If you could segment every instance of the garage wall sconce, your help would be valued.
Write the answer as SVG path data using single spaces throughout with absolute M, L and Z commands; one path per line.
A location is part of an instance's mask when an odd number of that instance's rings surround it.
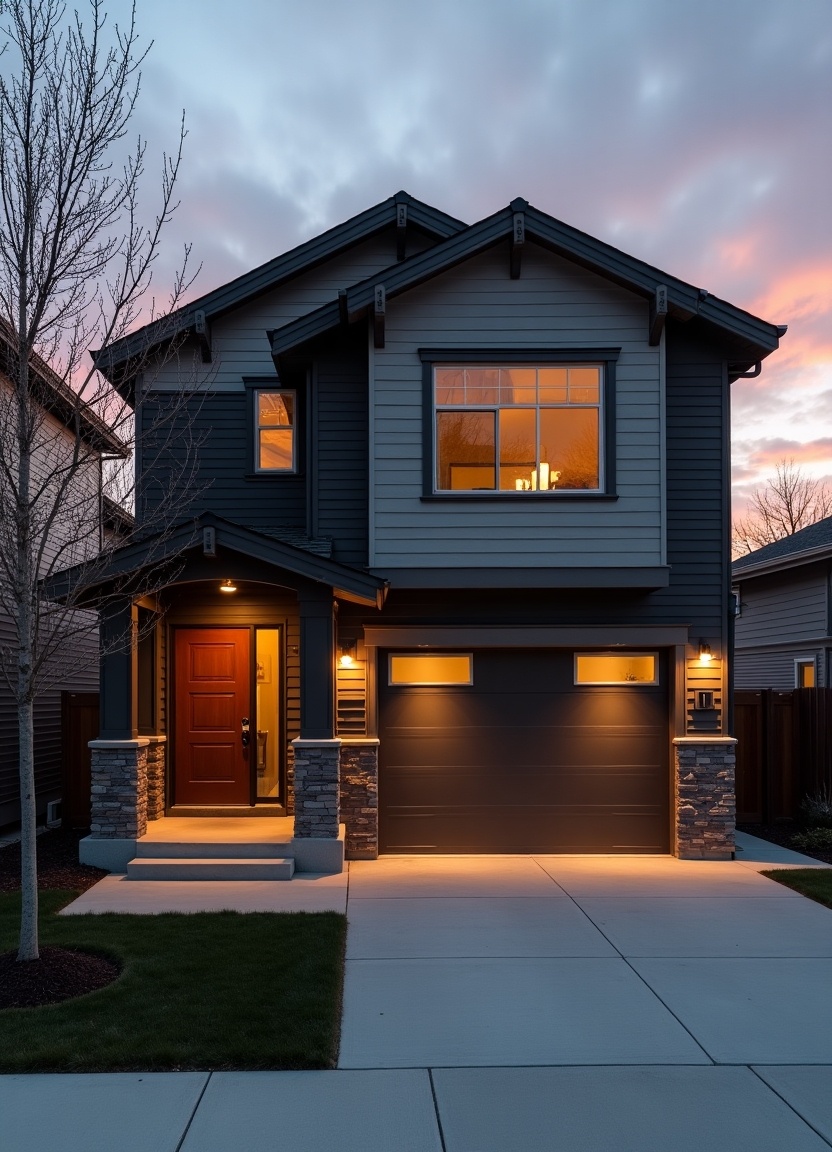
M 236 592 L 237 588 L 233 581 L 229 578 L 224 580 L 220 586 L 220 591 L 224 593 L 232 593 Z
M 711 664 L 713 657 L 710 646 L 704 640 L 700 640 L 699 645 L 699 659 L 701 664 L 707 666 Z
M 340 648 L 339 665 L 343 668 L 347 668 L 353 666 L 355 662 L 357 649 L 357 642 L 353 640 L 351 641 L 345 641 L 340 644 Z

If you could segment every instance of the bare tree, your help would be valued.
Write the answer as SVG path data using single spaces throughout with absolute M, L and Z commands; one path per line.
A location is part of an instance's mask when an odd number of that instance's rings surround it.
M 21 797 L 22 909 L 19 960 L 38 959 L 33 702 L 39 693 L 66 676 L 81 648 L 79 637 L 96 629 L 95 615 L 83 610 L 83 580 L 61 604 L 44 600 L 41 582 L 59 569 L 85 562 L 90 581 L 102 564 L 100 525 L 103 458 L 106 485 L 127 501 L 132 483 L 133 412 L 96 370 L 86 353 L 123 337 L 141 318 L 155 320 L 176 308 L 190 282 L 186 277 L 188 249 L 163 310 L 151 302 L 143 313 L 162 230 L 176 206 L 173 196 L 185 137 L 181 123 L 176 151 L 163 157 L 159 207 L 147 223 L 140 214 L 139 193 L 145 170 L 145 144 L 141 139 L 128 151 L 126 137 L 139 93 L 141 60 L 133 10 L 127 28 L 109 28 L 99 0 L 90 0 L 86 16 L 68 15 L 61 0 L 6 0 L 1 9 L 6 19 L 0 88 L 0 343 L 0 608 L 12 619 L 14 643 L 0 654 L 0 665 L 17 706 Z M 177 437 L 189 436 L 176 417 L 185 407 L 185 385 L 166 413 Z M 174 507 L 161 501 L 156 519 L 173 522 Z M 188 476 L 172 477 L 171 488 L 180 492 L 188 487 Z M 155 446 L 164 453 L 164 437 L 156 433 Z
M 735 557 L 745 555 L 759 548 L 784 538 L 832 514 L 832 489 L 827 483 L 806 475 L 793 459 L 782 459 L 776 466 L 774 475 L 755 491 L 750 499 L 746 515 L 735 519 L 733 527 L 733 553 Z

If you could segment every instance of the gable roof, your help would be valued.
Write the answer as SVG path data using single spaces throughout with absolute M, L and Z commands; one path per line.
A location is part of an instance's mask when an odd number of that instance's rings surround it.
M 78 436 L 91 447 L 103 453 L 123 457 L 130 454 L 129 447 L 117 436 L 103 419 L 39 356 L 33 353 L 30 359 L 30 371 L 35 374 L 38 386 L 36 397 L 38 403 L 74 434 L 77 425 Z M 12 372 L 18 346 L 16 335 L 6 321 L 0 318 L 0 373 L 9 378 Z
M 786 327 L 767 323 L 753 315 L 582 232 L 538 210 L 522 199 L 516 199 L 507 207 L 417 255 L 347 289 L 346 308 L 350 322 L 369 314 L 377 286 L 383 285 L 386 297 L 394 297 L 515 235 L 516 217 L 522 213 L 524 237 L 647 299 L 654 299 L 658 288 L 666 287 L 669 313 L 685 320 L 697 317 L 731 339 L 737 354 L 736 375 L 774 351 Z M 270 333 L 273 357 L 281 355 L 337 326 L 344 311 L 335 300 Z
M 245 556 L 304 579 L 332 588 L 335 594 L 345 599 L 380 608 L 386 596 L 387 582 L 381 578 L 343 564 L 207 512 L 196 518 L 180 524 L 169 530 L 151 534 L 114 549 L 106 555 L 58 572 L 45 583 L 44 592 L 50 599 L 61 600 L 68 598 L 81 581 L 84 586 L 84 604 L 93 604 L 116 589 L 123 595 L 140 595 L 143 574 L 150 571 L 161 576 L 161 584 L 175 581 L 177 567 L 188 554 L 203 551 L 203 528 L 213 528 L 217 550 Z
M 148 349 L 195 330 L 198 311 L 209 321 L 231 310 L 328 260 L 396 223 L 400 204 L 406 206 L 407 226 L 413 225 L 440 241 L 465 229 L 464 223 L 413 197 L 403 190 L 393 196 L 243 275 L 198 298 L 170 315 L 150 324 L 102 349 L 91 353 L 98 369 L 124 395 L 131 390 L 123 386 L 130 376 L 130 361 L 147 355 Z
M 737 578 L 799 565 L 828 557 L 832 559 L 832 516 L 823 519 L 793 534 L 765 546 L 733 562 L 732 573 Z

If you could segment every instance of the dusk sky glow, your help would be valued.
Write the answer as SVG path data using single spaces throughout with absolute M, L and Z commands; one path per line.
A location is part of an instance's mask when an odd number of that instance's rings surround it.
M 135 125 L 148 139 L 149 159 L 175 143 L 179 112 L 185 109 L 188 132 L 177 219 L 168 234 L 155 285 L 160 293 L 186 239 L 203 267 L 192 296 L 205 292 L 401 189 L 471 223 L 522 195 L 538 208 L 774 323 L 788 324 L 790 330 L 758 380 L 733 385 L 735 489 L 739 501 L 783 457 L 793 457 L 815 476 L 832 476 L 832 4 L 827 0 L 699 0 L 695 5 L 652 0 L 423 0 L 407 9 L 375 0 L 239 0 L 234 6 L 214 0 L 138 0 L 138 24 L 143 42 L 154 39 Z M 111 17 L 124 21 L 126 0 L 112 0 Z

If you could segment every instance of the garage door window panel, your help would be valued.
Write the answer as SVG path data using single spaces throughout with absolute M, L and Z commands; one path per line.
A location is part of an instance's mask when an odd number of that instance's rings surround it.
M 390 653 L 388 665 L 388 683 L 392 686 L 471 686 L 473 682 L 473 658 L 471 654 L 454 654 Z
M 613 686 L 640 685 L 653 686 L 659 684 L 659 664 L 658 653 L 629 652 L 625 653 L 575 653 L 575 685 Z

